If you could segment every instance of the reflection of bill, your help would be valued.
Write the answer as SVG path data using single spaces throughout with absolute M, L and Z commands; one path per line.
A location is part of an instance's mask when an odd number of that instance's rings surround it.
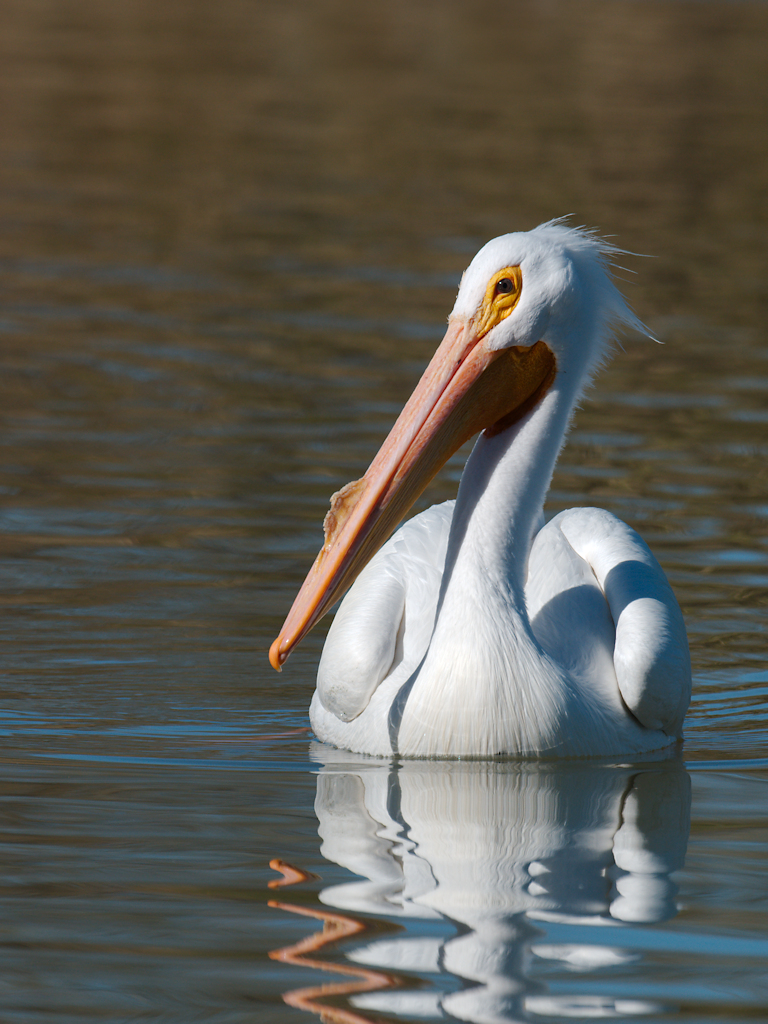
M 349 916 L 272 900 L 267 904 L 271 907 L 323 921 L 323 928 L 295 945 L 270 952 L 271 959 L 299 966 L 313 968 L 346 976 L 351 980 L 335 984 L 327 984 L 289 991 L 282 997 L 288 1005 L 321 1015 L 323 1020 L 335 1024 L 369 1024 L 369 1018 L 348 1009 L 328 1005 L 327 999 L 390 988 L 398 984 L 397 978 L 385 973 L 308 957 L 325 947 L 367 930 L 366 923 Z M 283 878 L 269 883 L 269 888 L 279 888 L 317 877 L 276 859 L 269 866 L 282 874 Z
M 351 961 L 382 972 L 417 972 L 437 979 L 432 989 L 372 991 L 349 996 L 355 1010 L 438 1017 L 447 1013 L 462 1020 L 512 1022 L 548 1016 L 619 1017 L 658 1010 L 647 1001 L 588 994 L 552 992 L 531 967 L 539 962 L 591 973 L 590 994 L 598 988 L 602 971 L 637 957 L 622 944 L 622 928 L 628 923 L 658 924 L 674 915 L 676 888 L 669 875 L 683 865 L 690 820 L 690 781 L 679 759 L 628 766 L 517 762 L 406 762 L 400 766 L 317 747 L 314 755 L 321 761 L 316 804 L 323 855 L 362 878 L 322 890 L 321 902 L 351 913 L 412 919 L 404 934 L 360 943 L 346 954 Z M 418 929 L 415 919 L 433 922 Z

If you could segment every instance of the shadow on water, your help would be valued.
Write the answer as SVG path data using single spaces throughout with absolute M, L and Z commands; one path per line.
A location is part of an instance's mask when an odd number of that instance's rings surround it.
M 270 954 L 285 962 L 351 975 L 352 982 L 287 992 L 285 1001 L 334 1021 L 367 1021 L 366 1013 L 512 1022 L 545 1016 L 620 1017 L 662 1012 L 659 1002 L 611 995 L 610 969 L 641 959 L 636 925 L 656 925 L 675 917 L 677 888 L 671 876 L 683 866 L 690 827 L 691 779 L 680 759 L 629 765 L 566 765 L 502 762 L 384 762 L 316 747 L 313 755 L 320 763 L 315 804 L 324 857 L 360 878 L 323 888 L 318 899 L 334 912 L 275 902 L 272 906 L 322 919 L 324 929 L 294 947 Z M 547 963 L 590 972 L 593 982 L 590 994 L 569 992 L 540 978 Z M 309 960 L 307 954 L 343 941 L 345 957 L 342 962 Z M 380 918 L 397 920 L 402 929 L 384 937 L 369 937 L 365 931 Z

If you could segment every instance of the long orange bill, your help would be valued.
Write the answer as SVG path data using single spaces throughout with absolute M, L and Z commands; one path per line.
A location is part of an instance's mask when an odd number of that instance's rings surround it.
M 288 655 L 347 588 L 390 535 L 436 473 L 464 442 L 483 429 L 495 434 L 518 420 L 542 398 L 555 376 L 555 359 L 543 341 L 529 348 L 486 349 L 473 321 L 451 319 L 445 336 L 420 381 L 364 477 L 345 486 L 333 496 L 324 524 L 325 541 L 270 652 L 271 665 L 279 671 Z

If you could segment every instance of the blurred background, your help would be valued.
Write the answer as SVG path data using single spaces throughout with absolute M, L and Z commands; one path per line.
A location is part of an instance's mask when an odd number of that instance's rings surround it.
M 753 863 L 766 841 L 768 532 L 768 378 L 766 248 L 768 237 L 768 5 L 762 2 L 647 0 L 393 0 L 385 4 L 330 0 L 122 0 L 0 0 L 0 639 L 0 765 L 6 970 L 0 1010 L 8 1021 L 119 1019 L 139 1011 L 187 1020 L 193 1002 L 204 1019 L 249 1019 L 254 1000 L 277 1020 L 305 1018 L 280 1003 L 280 978 L 264 957 L 276 919 L 254 916 L 274 853 L 318 863 L 307 711 L 325 624 L 307 639 L 278 678 L 265 654 L 320 543 L 329 494 L 362 474 L 439 339 L 463 268 L 486 239 L 568 213 L 637 255 L 622 259 L 621 288 L 661 345 L 628 336 L 580 412 L 554 481 L 547 513 L 576 504 L 602 504 L 641 531 L 670 575 L 688 623 L 695 672 L 686 756 L 695 773 L 692 835 L 710 858 L 688 885 L 708 926 L 764 931 L 767 893 Z M 732 1017 L 766 1006 L 765 983 L 748 966 L 723 1004 Z M 738 885 L 723 893 L 722 868 L 738 859 L 727 838 L 742 827 L 746 838 Z M 463 455 L 451 462 L 422 503 L 454 496 Z M 715 999 L 705 963 L 696 982 L 702 1006 Z M 748 775 L 748 788 L 717 782 L 729 770 Z

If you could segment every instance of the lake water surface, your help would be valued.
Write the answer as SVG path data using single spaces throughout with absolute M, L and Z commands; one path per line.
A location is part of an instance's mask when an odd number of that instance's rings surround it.
M 768 5 L 759 2 L 399 0 L 389 3 L 161 0 L 0 0 L 0 332 L 0 665 L 0 1020 L 14 1024 L 133 1020 L 243 1022 L 407 1020 L 544 1021 L 619 1019 L 699 1023 L 768 1020 L 768 360 L 765 254 L 768 240 Z M 309 636 L 278 677 L 265 654 L 317 549 L 329 494 L 363 472 L 440 338 L 463 266 L 487 238 L 569 212 L 645 258 L 627 256 L 622 288 L 662 345 L 628 336 L 579 413 L 556 474 L 547 511 L 599 503 L 641 531 L 666 569 L 686 615 L 694 667 L 694 691 L 682 759 L 645 764 L 387 763 L 332 751 L 313 741 L 306 714 L 326 624 Z M 454 495 L 463 455 L 431 486 L 425 504 Z

